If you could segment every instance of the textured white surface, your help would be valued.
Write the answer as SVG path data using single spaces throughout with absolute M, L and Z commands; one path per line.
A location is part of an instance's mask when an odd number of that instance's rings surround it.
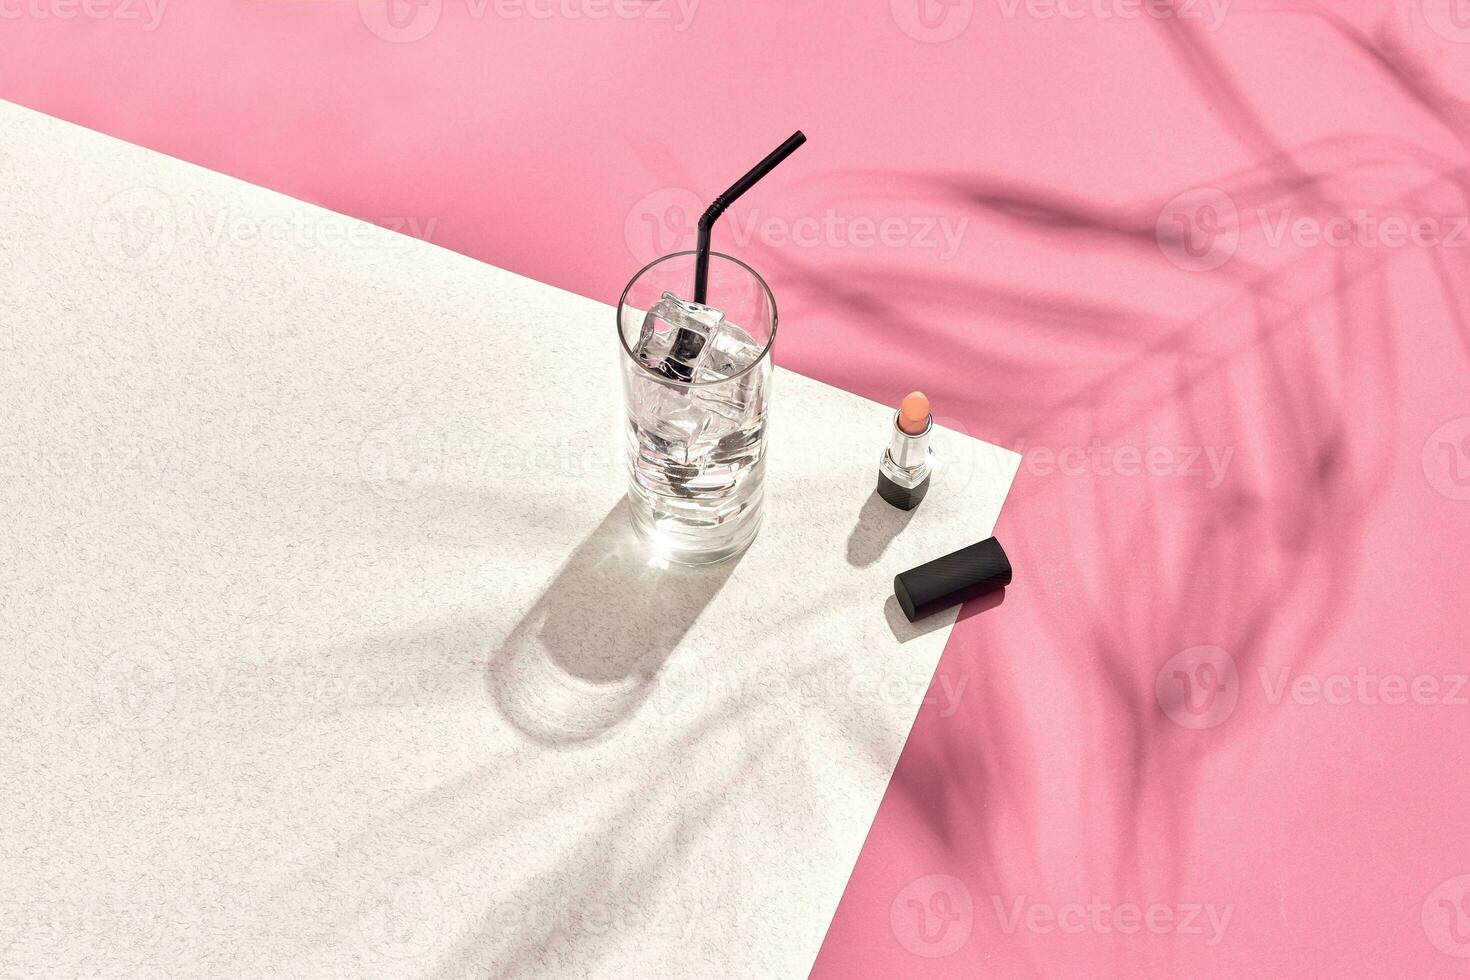
M 766 524 L 739 562 L 700 571 L 651 569 L 630 544 L 619 502 L 617 349 L 610 307 L 0 102 L 0 641 L 5 653 L 0 769 L 0 975 L 118 977 L 802 976 L 809 969 L 948 635 L 954 612 L 909 627 L 890 598 L 894 573 L 989 534 L 1018 463 L 1014 454 L 945 431 L 946 469 L 909 519 L 870 495 L 891 410 L 786 371 L 776 373 Z

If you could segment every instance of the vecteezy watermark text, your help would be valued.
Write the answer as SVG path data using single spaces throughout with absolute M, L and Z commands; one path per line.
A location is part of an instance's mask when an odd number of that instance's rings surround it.
M 1056 448 L 1040 445 L 1028 445 L 1022 440 L 1013 448 L 1022 455 L 1022 469 L 1032 476 L 1047 477 L 1056 474 L 1069 477 L 1087 476 L 1132 478 L 1147 477 L 1158 479 L 1199 479 L 1208 490 L 1222 485 L 1235 452 L 1234 448 L 1202 445 L 1166 445 L 1106 444 L 1095 440 L 1086 445 L 1075 444 Z
M 1288 666 L 1273 672 L 1264 667 L 1259 668 L 1259 679 L 1268 702 L 1276 706 L 1287 698 L 1298 705 L 1307 706 L 1322 704 L 1341 706 L 1356 704 L 1369 706 L 1414 704 L 1424 706 L 1441 706 L 1460 707 L 1470 706 L 1470 674 L 1379 674 L 1361 666 L 1352 674 L 1334 673 L 1325 675 L 1293 674 Z
M 602 20 L 610 18 L 624 20 L 651 20 L 668 22 L 674 32 L 681 32 L 690 27 L 701 0 L 464 0 L 472 16 L 483 16 L 487 5 L 497 18 L 507 20 L 528 19 L 532 20 L 569 19 Z
M 968 216 L 864 213 L 828 207 L 822 214 L 791 217 L 765 212 L 755 207 L 725 216 L 722 234 L 727 235 L 733 246 L 742 250 L 754 242 L 774 247 L 868 250 L 917 250 L 935 254 L 942 262 L 953 258 L 960 249 L 969 221 Z M 671 252 L 693 249 L 697 238 L 697 222 L 704 207 L 694 193 L 682 188 L 664 188 L 642 197 L 630 211 L 625 224 L 625 237 L 630 251 L 638 261 L 647 262 Z
M 78 18 L 97 21 L 116 21 L 141 25 L 141 30 L 150 32 L 156 30 L 163 19 L 169 0 L 0 0 L 0 20 L 73 20 Z
M 649 699 L 654 710 L 664 714 L 680 713 L 697 716 L 716 704 L 739 704 L 748 709 L 754 705 L 843 704 L 905 708 L 913 704 L 915 692 L 923 687 L 924 677 L 921 672 L 857 669 L 845 675 L 809 674 L 794 676 L 778 669 L 747 676 L 735 671 L 683 670 L 667 668 L 658 673 Z M 958 711 L 968 686 L 968 676 L 938 673 L 922 697 L 921 705 L 934 708 L 940 718 L 950 718 Z
M 1136 934 L 1195 936 L 1204 937 L 1204 946 L 1217 946 L 1223 938 L 1234 910 L 1234 903 L 1218 906 L 1212 903 L 1110 903 L 1094 896 L 1084 903 L 1079 901 L 1056 904 L 1028 902 L 1024 895 L 1007 901 L 999 895 L 992 895 L 991 902 L 1002 932 L 1010 936 L 1021 930 L 1034 934 Z
M 683 32 L 691 26 L 701 0 L 358 0 L 361 21 L 372 33 L 389 43 L 410 43 L 426 37 L 439 24 L 446 2 L 462 2 L 468 17 L 476 22 L 488 17 L 508 21 L 549 21 L 554 20 L 601 21 L 610 19 L 626 21 L 635 20 L 666 24 L 675 32 Z
M 1021 16 L 1039 20 L 1061 19 L 1066 20 L 1108 20 L 1135 21 L 1140 19 L 1189 21 L 1199 23 L 1206 31 L 1216 31 L 1224 24 L 1231 0 L 996 0 L 1003 17 L 1009 21 Z
M 1288 242 L 1296 247 L 1309 248 L 1325 245 L 1334 248 L 1463 248 L 1470 247 L 1470 215 L 1418 216 L 1394 213 L 1378 213 L 1366 208 L 1359 208 L 1350 213 L 1323 217 L 1296 213 L 1288 207 L 1274 216 L 1262 208 L 1255 211 L 1265 241 L 1271 248 L 1277 248 Z
M 1024 18 L 1040 21 L 1098 21 L 1177 20 L 1195 23 L 1212 32 L 1223 26 L 1232 0 L 993 0 L 1004 20 Z M 925 43 L 941 43 L 955 39 L 966 31 L 976 13 L 977 0 L 890 0 L 890 12 L 897 27 L 912 39 Z

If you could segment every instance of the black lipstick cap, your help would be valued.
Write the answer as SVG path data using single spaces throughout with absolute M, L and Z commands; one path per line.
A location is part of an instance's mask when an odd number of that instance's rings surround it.
M 913 622 L 939 611 L 1003 588 L 1012 581 L 1012 567 L 999 542 L 992 537 L 897 575 L 894 581 L 895 596 L 909 621 Z

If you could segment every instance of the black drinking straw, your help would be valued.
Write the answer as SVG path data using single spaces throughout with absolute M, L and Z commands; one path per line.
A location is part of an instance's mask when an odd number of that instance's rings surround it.
M 797 131 L 711 203 L 698 221 L 698 229 L 694 302 L 701 304 L 706 304 L 712 225 L 731 204 L 805 142 L 806 138 L 802 132 Z

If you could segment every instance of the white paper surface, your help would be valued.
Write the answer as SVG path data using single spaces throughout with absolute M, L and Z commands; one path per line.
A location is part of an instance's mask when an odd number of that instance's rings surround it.
M 944 431 L 938 445 L 947 462 L 920 508 L 906 516 L 871 495 L 892 409 L 781 370 L 775 376 L 766 523 L 740 561 L 695 572 L 648 567 L 624 528 L 614 312 L 605 305 L 0 102 L 0 505 L 0 633 L 8 674 L 0 699 L 0 852 L 5 872 L 0 976 L 172 977 L 801 976 L 809 970 L 948 635 L 954 611 L 910 627 L 890 596 L 894 573 L 989 535 L 1019 461 L 1014 454 Z

